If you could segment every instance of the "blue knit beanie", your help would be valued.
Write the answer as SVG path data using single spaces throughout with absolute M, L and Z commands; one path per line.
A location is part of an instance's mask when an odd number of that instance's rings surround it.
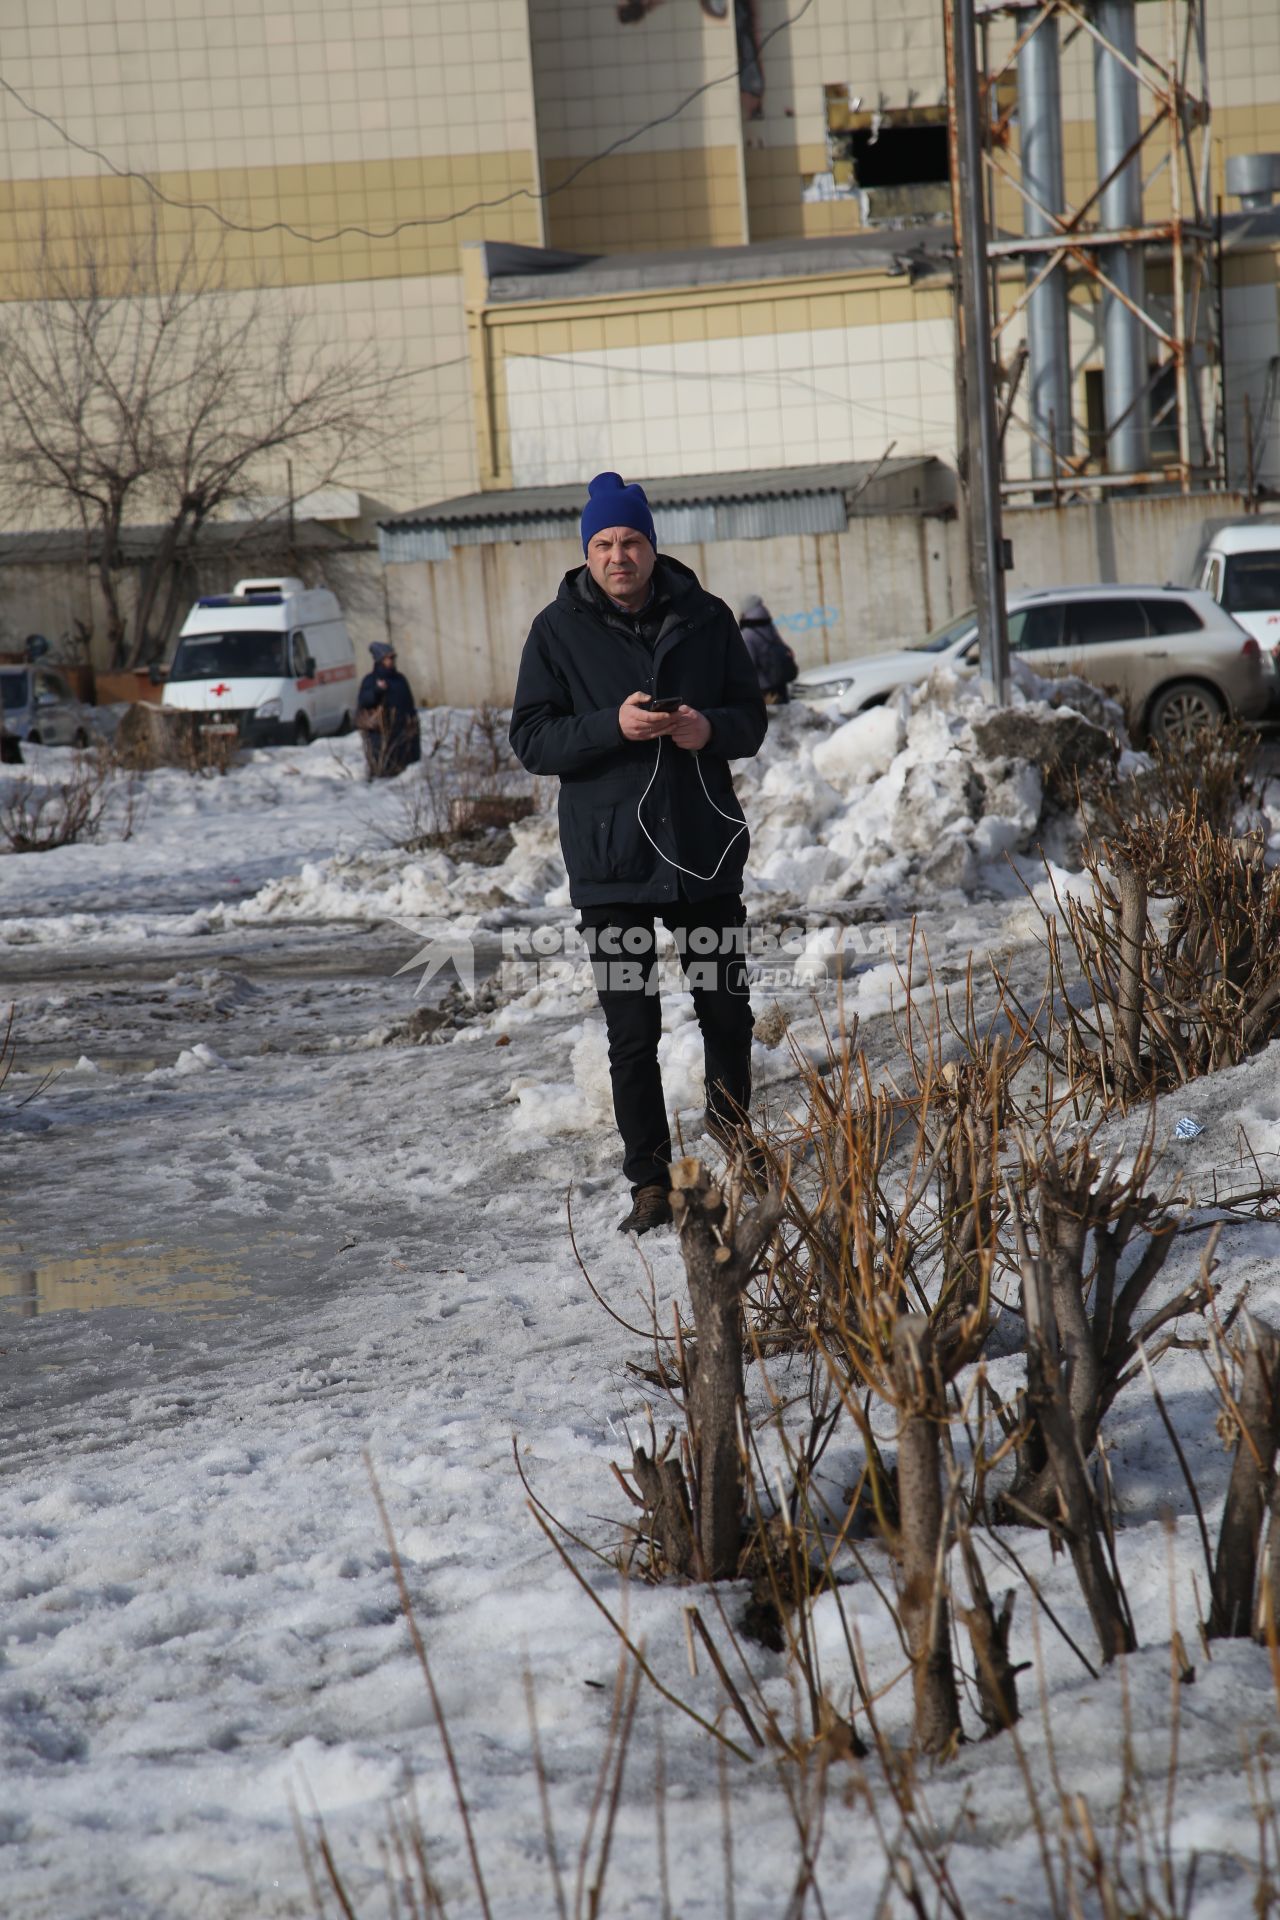
M 618 473 L 606 472 L 596 476 L 589 484 L 589 499 L 581 517 L 581 531 L 584 555 L 593 536 L 602 530 L 618 526 L 630 528 L 647 538 L 656 551 L 658 543 L 653 517 L 643 489 L 637 484 L 626 485 Z

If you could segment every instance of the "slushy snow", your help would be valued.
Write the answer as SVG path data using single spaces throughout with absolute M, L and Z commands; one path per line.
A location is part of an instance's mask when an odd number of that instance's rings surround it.
M 269 1920 L 313 1912 L 294 1830 L 320 1816 L 357 1912 L 382 1919 L 387 1820 L 416 1804 L 449 1914 L 479 1911 L 441 1740 L 403 1616 L 370 1477 L 384 1500 L 465 1789 L 494 1916 L 523 1920 L 554 1914 L 528 1711 L 531 1695 L 569 1901 L 609 1734 L 619 1643 L 595 1602 L 624 1624 L 663 1686 L 751 1752 L 727 1763 L 735 1912 L 749 1920 L 783 1920 L 801 1870 L 796 1834 L 770 1753 L 755 1753 L 705 1657 L 691 1673 L 684 1608 L 696 1603 L 723 1653 L 744 1591 L 644 1587 L 611 1565 L 631 1516 L 611 1471 L 648 1432 L 651 1305 L 666 1329 L 685 1286 L 672 1236 L 626 1245 L 602 1022 L 577 976 L 524 987 L 459 1026 L 415 1036 L 415 976 L 396 973 L 435 928 L 496 940 L 512 924 L 568 924 L 566 882 L 549 813 L 520 823 L 496 864 L 392 845 L 403 798 L 358 782 L 359 744 L 252 754 L 224 780 L 150 775 L 145 822 L 134 838 L 0 860 L 0 975 L 15 1006 L 16 1066 L 0 1099 L 3 1483 L 0 1487 L 0 1872 L 12 1920 Z M 756 994 L 774 1028 L 754 1049 L 759 1097 L 776 1116 L 797 1105 L 796 1058 L 822 1060 L 823 1028 L 856 1011 L 874 1060 L 891 1063 L 908 955 L 858 945 L 848 910 L 917 931 L 912 964 L 945 985 L 984 951 L 1035 978 L 1040 920 L 1008 861 L 1051 903 L 1034 850 L 1044 802 L 1036 769 L 976 752 L 972 684 L 940 678 L 919 694 L 841 724 L 797 707 L 775 715 L 765 753 L 736 772 L 754 837 L 751 914 L 798 917 L 808 981 Z M 1173 1632 L 1197 1669 L 1179 1704 L 1180 1775 L 1168 1807 L 1174 1861 L 1202 1850 L 1193 1912 L 1230 1920 L 1253 1912 L 1255 1756 L 1274 1742 L 1275 1698 L 1265 1649 L 1196 1640 L 1206 1581 L 1195 1519 L 1149 1390 L 1128 1385 L 1105 1424 L 1121 1519 L 1117 1544 L 1143 1651 L 1092 1675 L 1032 1600 L 1024 1573 L 989 1556 L 992 1591 L 1017 1590 L 1011 1653 L 1027 1663 L 1019 1740 L 976 1741 L 920 1781 L 919 1830 L 953 1838 L 949 1872 L 969 1913 L 1050 1911 L 1020 1767 L 1028 1766 L 1055 1825 L 1054 1773 L 1107 1834 L 1128 1737 L 1140 1789 L 1162 1831 L 1173 1733 Z M 720 1775 L 708 1737 L 643 1684 L 601 1911 L 660 1915 L 655 1779 L 661 1742 L 672 1910 L 696 1920 L 726 1911 Z M 1274 1050 L 1157 1105 L 1162 1166 L 1202 1201 L 1277 1164 L 1280 1106 Z M 849 1700 L 848 1633 L 860 1644 L 886 1739 L 904 1744 L 911 1715 L 900 1644 L 874 1584 L 894 1580 L 884 1549 L 865 1540 L 844 1588 L 816 1602 L 812 1635 L 833 1700 Z M 884 1851 L 851 1767 L 834 1762 L 816 1876 L 827 1914 L 896 1913 Z M 1215 1526 L 1227 1473 L 1204 1354 L 1183 1347 L 1159 1363 L 1163 1395 Z M 1267 1217 L 1231 1223 L 1218 1246 L 1224 1302 L 1275 1320 L 1280 1227 Z M 701 1151 L 702 1061 L 690 1000 L 666 995 L 660 1058 L 685 1139 Z M 1030 1530 L 1011 1535 L 1026 1573 L 1077 1646 L 1093 1644 L 1068 1557 Z M 809 1735 L 784 1659 L 753 1646 L 739 1687 Z M 765 1438 L 771 1394 L 804 1420 L 804 1366 L 782 1353 L 750 1371 L 751 1408 Z M 579 1585 L 534 1522 L 515 1463 L 567 1531 Z M 857 1482 L 860 1450 L 843 1429 L 821 1469 L 835 1501 Z M 1197 1270 L 1204 1234 L 1181 1240 L 1160 1283 L 1173 1292 Z M 66 757 L 47 749 L 0 780 L 58 778 Z M 1136 1152 L 1148 1115 L 1110 1122 L 1106 1149 Z M 1012 1396 L 1025 1376 L 1014 1350 L 993 1355 L 991 1379 Z M 864 1774 L 891 1832 L 897 1824 L 875 1762 Z M 1205 1131 L 1176 1138 L 1184 1112 Z

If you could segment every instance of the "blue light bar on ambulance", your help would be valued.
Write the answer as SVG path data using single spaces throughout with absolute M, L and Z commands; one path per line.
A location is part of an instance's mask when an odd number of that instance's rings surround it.
M 285 596 L 278 592 L 262 592 L 254 591 L 242 596 L 228 595 L 201 596 L 196 604 L 202 608 L 242 607 L 248 605 L 283 605 Z

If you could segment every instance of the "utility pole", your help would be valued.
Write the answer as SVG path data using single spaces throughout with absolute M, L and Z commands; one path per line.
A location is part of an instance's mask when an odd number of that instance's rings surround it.
M 991 310 L 987 276 L 987 239 L 984 206 L 973 0 L 946 0 L 950 11 L 952 67 L 950 97 L 955 136 L 951 147 L 958 164 L 958 190 L 952 198 L 959 217 L 955 240 L 960 278 L 964 355 L 970 562 L 978 628 L 983 695 L 993 704 L 1004 704 L 1008 691 L 1008 638 L 1004 573 L 1012 559 L 1003 536 L 999 453 L 992 354 Z

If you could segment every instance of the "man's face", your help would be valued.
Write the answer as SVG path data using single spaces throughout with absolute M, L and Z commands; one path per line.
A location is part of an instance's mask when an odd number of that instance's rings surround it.
M 646 537 L 634 529 L 616 527 L 599 531 L 589 542 L 586 558 L 591 577 L 610 596 L 625 605 L 643 603 L 656 562 L 655 550 Z

